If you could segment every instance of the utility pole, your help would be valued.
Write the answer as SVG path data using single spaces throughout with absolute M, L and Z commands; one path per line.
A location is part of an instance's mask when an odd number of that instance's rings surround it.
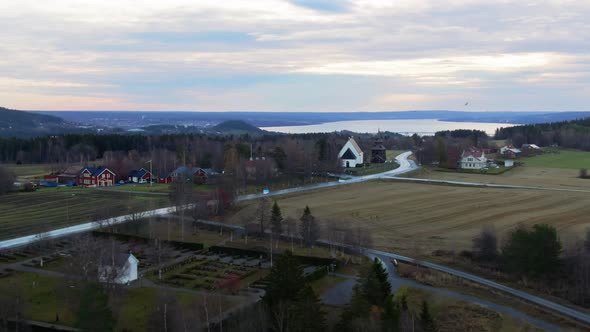
M 153 180 L 152 165 L 152 160 L 150 160 L 144 163 L 149 163 L 150 165 L 150 187 L 152 187 Z

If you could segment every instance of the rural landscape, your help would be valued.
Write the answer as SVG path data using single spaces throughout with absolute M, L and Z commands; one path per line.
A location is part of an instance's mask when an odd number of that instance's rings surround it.
M 590 1 L 525 1 L 238 0 L 222 1 L 152 0 L 71 0 L 37 1 L 0 1 L 0 299 L 0 332 L 487 332 L 590 331 L 590 46 Z

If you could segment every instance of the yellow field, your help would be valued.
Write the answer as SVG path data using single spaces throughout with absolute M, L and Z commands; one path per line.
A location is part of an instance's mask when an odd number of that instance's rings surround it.
M 427 168 L 423 168 L 409 175 L 409 177 L 414 177 L 434 179 L 486 183 L 516 185 L 546 187 L 590 190 L 590 179 L 582 179 L 578 178 L 579 170 L 573 169 L 551 168 L 532 167 L 527 166 L 523 167 L 517 167 L 502 174 L 498 175 L 475 174 L 454 172 L 440 172 Z
M 321 220 L 323 224 L 349 221 L 362 224 L 372 231 L 375 246 L 401 252 L 416 254 L 428 254 L 437 249 L 463 250 L 471 247 L 473 237 L 481 231 L 484 226 L 493 225 L 501 236 L 521 224 L 549 223 L 557 227 L 563 238 L 570 234 L 580 234 L 590 226 L 590 194 L 581 193 L 505 189 L 473 188 L 395 182 L 373 181 L 281 197 L 278 201 L 284 216 L 300 217 L 305 206 L 309 205 L 313 214 Z M 241 221 L 244 216 L 253 215 L 256 208 L 256 201 L 240 204 L 235 214 L 230 219 L 234 222 Z

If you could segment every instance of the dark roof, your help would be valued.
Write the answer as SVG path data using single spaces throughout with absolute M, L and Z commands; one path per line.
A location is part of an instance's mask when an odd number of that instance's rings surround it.
M 484 154 L 484 152 L 483 151 L 474 147 L 471 147 L 463 151 L 462 156 L 463 157 L 467 157 L 482 158 Z
M 104 167 L 84 167 L 78 172 L 81 173 L 86 169 L 89 170 L 92 175 L 93 176 L 97 176 L 99 175 L 106 170 L 108 170 L 108 168 Z
M 129 172 L 129 177 L 138 177 L 140 178 L 149 173 L 150 172 L 146 170 L 142 168 L 143 169 L 137 170 L 133 170 Z
M 356 157 L 354 153 L 352 152 L 350 148 L 349 149 L 348 148 L 344 154 L 343 154 L 341 158 L 344 159 L 356 159 Z
M 104 266 L 112 266 L 113 264 L 113 258 L 114 260 L 114 265 L 117 266 L 121 267 L 125 265 L 129 258 L 130 254 L 128 253 L 118 253 L 120 254 L 115 254 L 114 257 L 111 255 L 106 255 L 102 256 L 101 260 L 101 264 Z
M 382 145 L 378 144 L 380 145 L 375 145 L 370 149 L 373 150 L 386 150 L 386 148 Z

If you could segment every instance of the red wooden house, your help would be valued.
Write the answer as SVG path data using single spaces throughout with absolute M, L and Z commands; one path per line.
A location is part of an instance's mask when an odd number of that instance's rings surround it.
M 158 176 L 158 180 L 157 182 L 161 184 L 166 184 L 171 183 L 173 182 L 173 178 L 172 175 L 168 174 L 169 175 L 160 175 Z
M 107 168 L 99 167 L 84 167 L 79 173 L 77 184 L 83 186 L 113 186 L 116 182 L 116 174 L 112 171 Z

